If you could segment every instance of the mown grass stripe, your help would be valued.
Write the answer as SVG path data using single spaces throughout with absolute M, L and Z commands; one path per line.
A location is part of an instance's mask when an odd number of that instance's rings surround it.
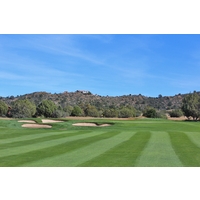
M 133 131 L 133 136 L 128 140 L 123 142 L 119 144 L 118 145 L 95 158 L 88 161 L 78 166 L 83 166 L 102 167 L 126 167 L 135 166 L 135 162 L 136 160 L 143 150 L 150 137 L 150 133 L 148 132 L 136 132 L 135 135 Z
M 84 147 L 80 148 L 68 153 L 66 153 L 62 155 L 49 158 L 35 162 L 29 164 L 29 166 L 48 166 L 71 167 L 79 165 L 84 162 L 98 156 L 124 141 L 128 140 L 134 133 L 132 132 L 122 132 L 108 139 L 104 139 L 93 143 Z
M 35 131 L 31 130 L 33 129 L 29 130 L 26 130 L 21 128 L 19 129 L 14 130 L 12 129 L 7 128 L 6 130 L 1 131 L 0 138 L 0 140 L 4 140 L 9 139 L 7 140 L 11 139 L 18 138 L 25 136 L 36 134 L 40 134 L 47 133 L 47 132 L 46 128 L 45 130 L 40 129 L 39 131 L 39 129 L 35 129 Z M 51 132 L 55 132 L 49 129 L 48 130 L 49 134 Z
M 24 139 L 22 138 L 21 137 L 19 141 L 11 142 L 13 143 L 0 144 L 0 150 L 9 148 L 21 146 L 37 143 L 47 141 L 54 140 L 56 139 L 69 137 L 73 136 L 88 133 L 92 131 L 77 131 L 75 132 L 68 132 L 62 133 L 56 132 L 49 134 L 44 135 L 46 136 L 41 135 L 37 135 L 37 136 L 34 135 L 31 137 L 24 138 L 25 140 L 21 140 Z
M 169 132 L 170 137 L 172 145 L 176 153 L 183 164 L 187 167 L 199 167 L 200 165 L 200 148 L 193 143 L 187 135 L 183 132 Z
M 82 136 L 82 134 L 65 138 L 62 138 L 38 143 L 32 144 L 16 147 L 0 150 L 0 157 L 8 156 L 11 155 L 15 155 L 32 151 L 53 146 L 54 146 L 67 142 L 81 139 L 94 136 L 95 135 L 99 135 L 103 133 L 103 131 L 98 131 L 100 132 L 94 131 L 93 132 L 84 134 Z
M 196 146 L 200 148 L 200 132 L 184 132 L 188 137 Z
M 54 146 L 37 150 L 21 154 L 8 156 L 0 158 L 0 166 L 27 166 L 31 165 L 28 163 L 32 162 L 45 159 L 50 157 L 55 156 L 68 152 L 75 150 L 75 149 L 83 147 L 97 141 L 109 138 L 121 132 L 117 131 L 108 131 L 110 132 L 105 132 L 99 135 L 93 135 L 95 136 L 85 138 L 78 140 L 67 142 Z
M 79 131 L 68 131 L 70 132 L 64 131 L 61 131 L 57 132 L 50 132 L 40 133 L 25 135 L 13 138 L 3 139 L 0 140 L 0 145 L 2 144 L 6 144 L 11 143 L 23 141 L 36 139 L 44 137 L 52 136 L 60 134 L 67 134 L 76 133 Z M 89 132 L 88 130 L 87 132 Z
M 152 131 L 151 133 L 151 137 L 146 147 L 142 153 L 142 154 L 138 159 L 136 165 L 136 166 L 141 167 L 178 167 L 183 166 L 183 165 L 176 154 L 171 144 L 169 136 L 167 132 L 159 131 Z

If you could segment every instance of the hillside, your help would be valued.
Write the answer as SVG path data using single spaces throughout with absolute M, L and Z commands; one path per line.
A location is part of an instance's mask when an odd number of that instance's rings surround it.
M 28 94 L 26 94 L 14 97 L 15 96 L 5 97 L 0 97 L 0 99 L 7 103 L 9 105 L 11 104 L 18 99 L 28 99 L 35 103 L 37 106 L 42 100 L 46 99 L 54 101 L 57 105 L 62 105 L 60 106 L 64 107 L 68 105 L 74 106 L 75 105 L 79 105 L 88 104 L 93 105 L 97 108 L 117 107 L 124 106 L 131 106 L 139 110 L 143 110 L 146 106 L 151 106 L 159 110 L 168 110 L 173 109 L 180 108 L 182 103 L 182 100 L 186 94 L 178 94 L 174 96 L 165 96 L 159 95 L 159 97 L 149 97 L 141 95 L 142 94 L 136 95 L 130 95 L 132 94 L 127 95 L 111 97 L 112 96 L 105 96 L 95 95 L 88 91 L 81 91 L 77 90 L 76 92 L 69 92 L 57 93 L 53 94 L 45 92 L 36 92 Z M 199 94 L 200 96 L 200 92 L 196 92 Z

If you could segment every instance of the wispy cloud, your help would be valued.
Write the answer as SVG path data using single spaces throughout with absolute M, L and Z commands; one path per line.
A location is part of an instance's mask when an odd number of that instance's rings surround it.
M 100 65 L 103 64 L 103 61 L 93 53 L 88 50 L 83 49 L 75 42 L 74 41 L 73 36 L 69 35 L 65 36 L 59 35 L 61 36 L 56 36 L 44 37 L 46 36 L 36 38 L 33 40 L 28 40 L 27 43 L 28 44 L 34 49 L 48 53 L 52 55 L 67 56 L 69 56 L 80 59 L 96 64 Z M 59 39 L 54 39 L 57 38 Z
M 21 80 L 19 81 L 27 80 L 27 78 L 22 75 L 16 75 L 16 74 L 3 71 L 1 71 L 0 75 L 0 79 L 5 80 L 9 80 L 9 81 L 13 80 L 11 81 L 16 80 Z
M 185 47 L 185 40 L 181 37 L 149 35 L 0 35 L 0 80 L 2 84 L 10 84 L 24 88 L 37 87 L 34 89 L 52 88 L 52 91 L 76 89 L 80 87 L 84 89 L 97 88 L 102 91 L 110 90 L 117 93 L 130 90 L 134 87 L 136 89 L 150 92 L 159 88 L 160 92 L 164 88 L 178 88 L 177 89 L 199 87 L 198 80 L 198 75 L 200 72 L 200 61 L 198 45 L 193 49 L 188 44 L 189 50 Z M 196 40 L 193 44 L 196 44 Z

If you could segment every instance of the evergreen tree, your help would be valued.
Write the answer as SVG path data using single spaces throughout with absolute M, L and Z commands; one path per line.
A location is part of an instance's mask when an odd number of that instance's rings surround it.
M 169 112 L 170 117 L 178 117 L 176 118 L 183 116 L 183 114 L 182 110 L 178 109 L 174 109 L 176 110 L 171 110 L 173 111 Z
M 57 109 L 58 109 L 56 105 L 53 101 L 49 100 L 43 100 L 37 107 L 37 115 L 41 116 L 50 117 L 57 117 L 55 116 L 53 115 L 55 114 Z
M 72 111 L 71 116 L 84 116 L 84 112 L 80 107 L 76 105 L 76 107 L 75 105 Z
M 66 112 L 66 116 L 70 116 L 72 112 L 73 108 L 73 107 L 69 105 L 67 106 L 66 106 L 62 109 Z
M 135 116 L 135 110 L 131 108 L 126 107 L 122 107 L 119 111 L 118 117 L 121 118 L 127 118 Z
M 99 116 L 99 113 L 95 106 L 90 106 L 92 105 L 88 104 L 85 109 L 84 111 L 86 116 L 97 117 Z
M 33 117 L 33 116 L 36 112 L 36 108 L 35 104 L 31 102 L 27 99 L 23 100 L 18 100 L 14 102 L 11 110 L 12 116 L 16 118 L 28 118 Z
M 5 116 L 7 114 L 8 108 L 7 104 L 1 100 L 0 101 L 0 116 Z
M 157 114 L 156 110 L 152 107 L 148 107 L 144 110 L 143 115 L 144 116 L 150 118 L 157 118 Z
M 192 120 L 197 120 L 200 116 L 200 97 L 196 92 L 192 92 L 194 93 L 189 94 L 184 98 L 182 102 L 182 106 L 181 108 L 185 116 L 189 119 L 191 117 L 194 119 Z
M 108 108 L 103 111 L 103 116 L 106 117 L 110 118 L 117 117 L 118 117 L 118 113 L 117 109 L 112 108 Z

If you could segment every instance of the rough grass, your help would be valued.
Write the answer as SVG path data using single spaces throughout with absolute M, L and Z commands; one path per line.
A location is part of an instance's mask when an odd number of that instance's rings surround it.
M 93 119 L 79 120 L 69 119 L 62 123 L 58 123 L 52 124 L 52 129 L 38 129 L 22 128 L 18 120 L 0 120 L 0 166 L 73 166 L 88 167 L 86 166 L 101 167 L 165 167 L 200 166 L 200 122 L 194 122 L 174 121 L 159 119 L 122 120 L 102 119 Z M 97 124 L 108 123 L 113 125 L 106 127 L 79 127 L 71 125 L 79 122 L 92 122 Z M 36 120 L 37 123 L 41 123 L 41 120 Z

